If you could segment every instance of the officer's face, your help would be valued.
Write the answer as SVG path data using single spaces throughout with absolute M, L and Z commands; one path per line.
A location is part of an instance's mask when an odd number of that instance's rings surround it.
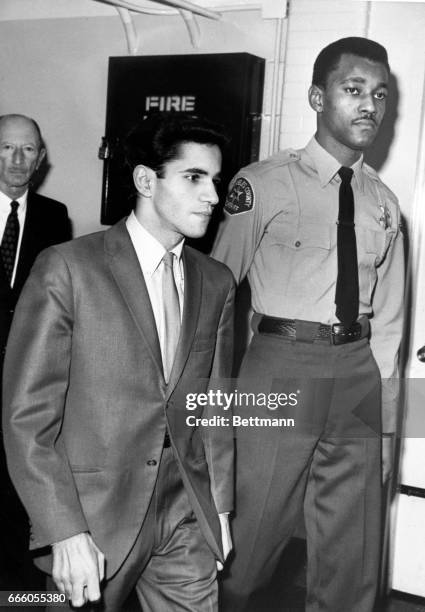
M 152 196 L 145 201 L 142 208 L 143 222 L 148 223 L 148 228 L 167 249 L 171 248 L 181 240 L 183 236 L 194 238 L 202 237 L 207 229 L 214 206 L 219 202 L 216 188 L 221 167 L 221 154 L 219 146 L 189 142 L 180 145 L 178 157 L 166 163 L 160 177 L 152 177 Z
M 44 156 L 45 152 L 40 143 L 38 134 L 32 122 L 23 117 L 7 117 L 0 121 L 0 190 L 12 198 L 20 197 L 28 187 L 29 182 Z
M 313 86 L 310 91 L 310 103 L 318 114 L 318 140 L 326 150 L 338 158 L 337 152 L 343 153 L 356 152 L 358 157 L 361 151 L 372 144 L 376 136 L 385 112 L 388 87 L 388 72 L 383 64 L 349 54 L 345 54 L 341 58 L 338 67 L 328 75 L 327 85 L 324 89 Z

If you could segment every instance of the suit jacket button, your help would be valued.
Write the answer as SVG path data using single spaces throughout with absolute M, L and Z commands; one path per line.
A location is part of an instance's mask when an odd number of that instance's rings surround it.
M 147 465 L 152 466 L 153 466 L 157 465 L 157 461 L 155 460 L 148 460 L 147 463 Z

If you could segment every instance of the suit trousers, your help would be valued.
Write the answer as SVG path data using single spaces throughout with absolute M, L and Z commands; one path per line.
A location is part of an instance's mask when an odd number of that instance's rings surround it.
M 179 469 L 171 448 L 164 448 L 162 456 L 157 480 L 145 519 L 139 534 L 127 558 L 116 574 L 102 586 L 102 601 L 93 605 L 86 604 L 82 609 L 103 612 L 128 611 L 124 604 L 131 591 L 135 588 L 143 612 L 217 612 L 218 590 L 216 576 L 216 564 L 214 556 L 201 532 L 191 507 L 179 473 Z M 46 608 L 49 612 L 53 612 L 58 608 Z
M 263 610 L 257 596 L 262 587 L 272 588 L 270 582 L 283 551 L 303 513 L 307 540 L 307 592 L 306 609 L 310 612 L 370 612 L 373 608 L 378 581 L 381 543 L 381 460 L 380 374 L 366 339 L 335 347 L 325 340 L 293 341 L 275 335 L 255 333 L 242 364 L 237 386 L 240 396 L 233 414 L 247 420 L 245 425 L 236 426 L 236 514 L 232 524 L 235 555 L 229 574 L 223 582 L 222 602 L 224 611 Z M 259 419 L 282 419 L 277 426 L 265 425 Z M 285 610 L 285 602 L 276 602 L 276 609 Z

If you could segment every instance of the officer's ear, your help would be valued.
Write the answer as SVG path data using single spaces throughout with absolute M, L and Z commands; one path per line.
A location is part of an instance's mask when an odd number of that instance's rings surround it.
M 308 97 L 309 103 L 312 109 L 317 113 L 323 112 L 323 99 L 324 93 L 323 89 L 318 86 L 313 84 L 309 87 Z
M 156 176 L 155 172 L 147 166 L 139 164 L 135 167 L 133 171 L 133 179 L 136 189 L 138 193 L 145 197 L 150 198 L 152 197 Z

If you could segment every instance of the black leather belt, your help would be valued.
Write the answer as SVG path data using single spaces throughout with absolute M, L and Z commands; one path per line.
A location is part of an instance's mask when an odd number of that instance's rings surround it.
M 369 336 L 369 321 L 367 317 L 363 316 L 349 328 L 346 327 L 339 323 L 328 325 L 316 322 L 300 320 L 271 317 L 264 315 L 260 315 L 261 318 L 257 328 L 259 333 L 277 335 L 293 341 L 309 342 L 320 341 L 324 341 L 336 345 L 344 344 L 354 342 Z
M 164 437 L 163 448 L 169 448 L 171 445 L 170 437 L 168 431 L 167 429 Z

